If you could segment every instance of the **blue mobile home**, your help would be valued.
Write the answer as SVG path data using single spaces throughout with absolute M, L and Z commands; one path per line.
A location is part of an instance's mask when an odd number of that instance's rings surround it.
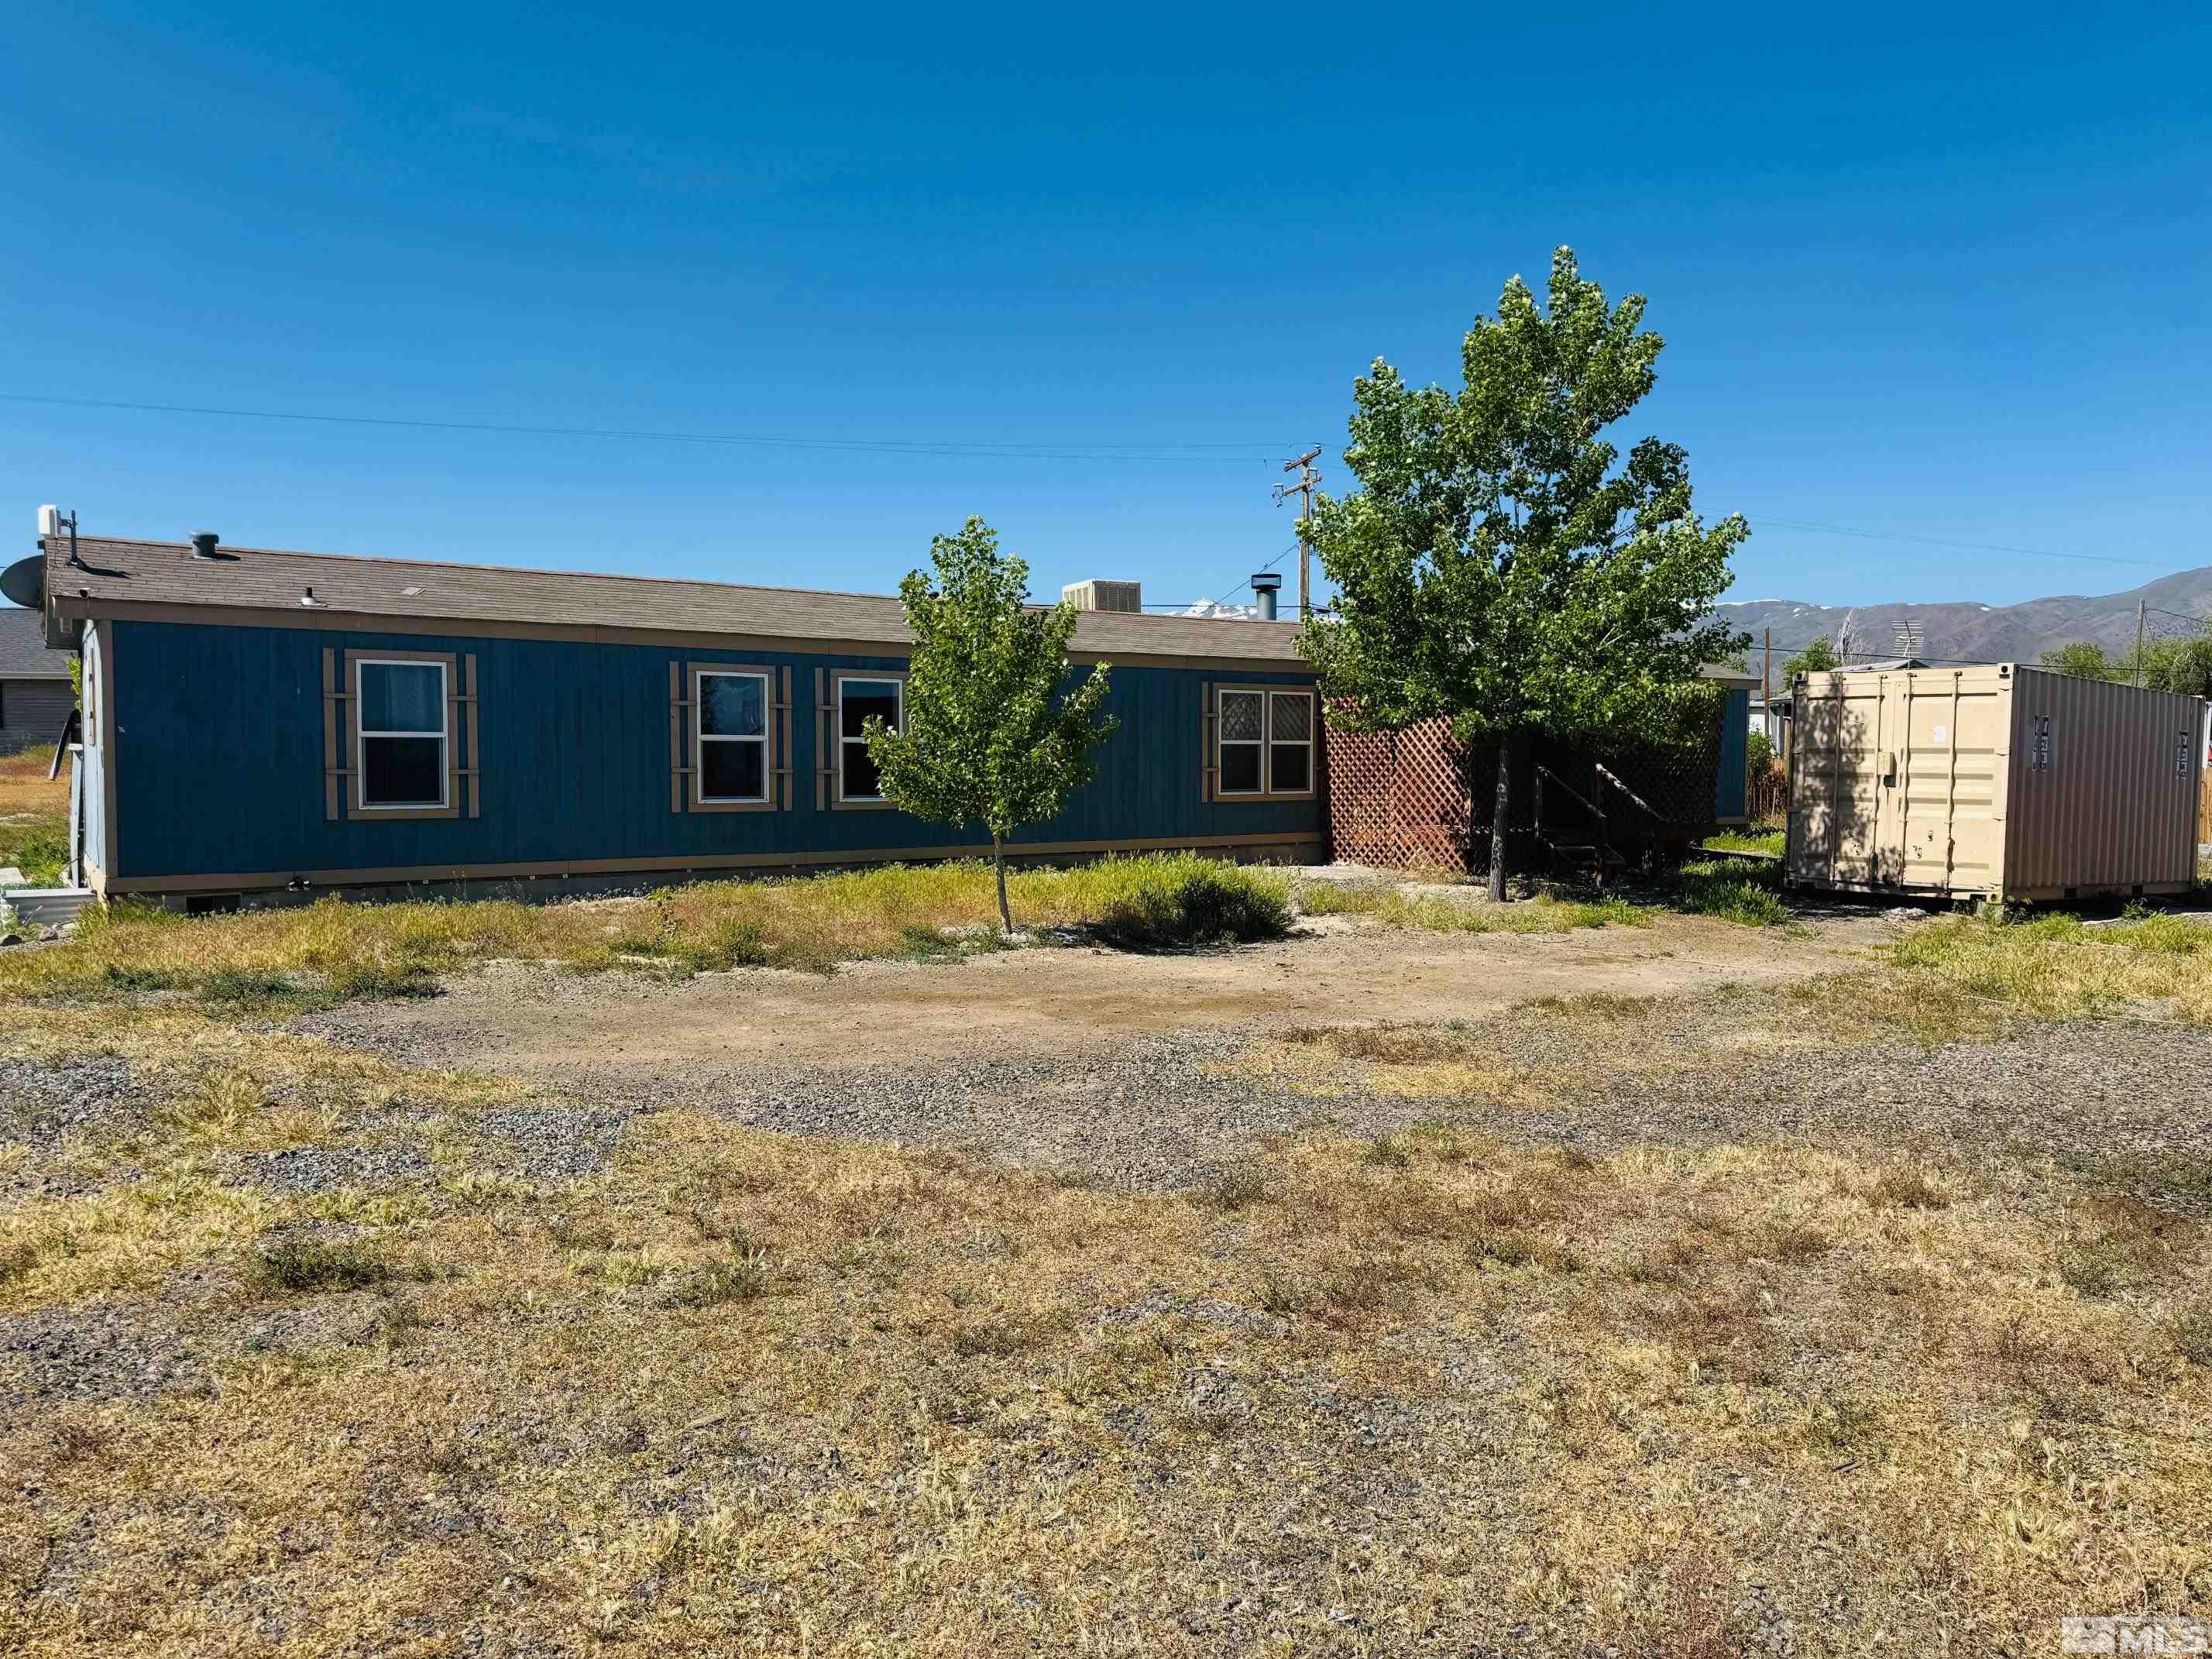
M 475 890 L 525 882 L 548 890 L 763 870 L 962 855 L 988 838 L 913 818 L 880 799 L 857 732 L 868 713 L 900 718 L 909 637 L 898 600 L 879 596 L 227 548 L 206 536 L 186 544 L 63 535 L 42 538 L 49 638 L 82 651 L 85 676 L 81 830 L 86 882 L 102 896 L 141 895 L 195 908 L 328 891 Z M 1079 665 L 1110 661 L 1119 731 L 1099 751 L 1098 775 L 1053 822 L 1030 827 L 1015 852 L 1042 860 L 1153 848 L 1200 848 L 1241 857 L 1309 860 L 1327 855 L 1319 705 L 1291 624 L 1085 611 L 1071 651 Z

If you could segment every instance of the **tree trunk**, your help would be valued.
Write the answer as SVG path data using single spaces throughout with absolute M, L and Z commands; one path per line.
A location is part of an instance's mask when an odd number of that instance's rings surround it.
M 998 833 L 994 831 L 993 848 L 998 902 L 1002 922 L 1002 933 L 1011 935 L 1013 931 L 1008 897 L 1003 847 Z
M 1512 745 L 1509 738 L 1501 736 L 1498 741 L 1494 809 L 1492 830 L 1488 890 L 1492 902 L 1503 902 L 1506 896 L 1505 880 L 1506 842 L 1510 796 L 1510 769 Z

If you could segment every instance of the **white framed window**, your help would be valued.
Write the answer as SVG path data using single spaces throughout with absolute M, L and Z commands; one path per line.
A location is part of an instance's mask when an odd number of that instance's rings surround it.
M 1308 692 L 1269 692 L 1269 792 L 1279 794 L 1311 793 L 1314 784 L 1314 699 Z
M 866 749 L 865 729 L 868 719 L 878 718 L 891 730 L 903 729 L 903 675 L 853 673 L 839 675 L 836 684 L 837 795 L 838 803 L 868 805 L 886 805 L 875 763 Z
M 1222 799 L 1261 799 L 1310 796 L 1315 793 L 1316 709 L 1314 692 L 1301 688 L 1223 687 L 1217 691 L 1215 790 Z
M 1219 694 L 1219 730 L 1218 786 L 1221 794 L 1265 794 L 1266 692 L 1224 690 Z
M 445 812 L 450 806 L 449 662 L 441 659 L 383 658 L 366 655 L 351 659 L 355 672 L 356 743 L 354 763 L 359 809 L 367 811 Z
M 771 757 L 771 684 L 768 672 L 697 669 L 694 675 L 698 801 L 705 805 L 766 805 L 770 801 L 774 776 Z

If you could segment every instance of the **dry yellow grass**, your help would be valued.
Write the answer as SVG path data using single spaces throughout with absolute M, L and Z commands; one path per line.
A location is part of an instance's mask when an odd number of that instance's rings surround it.
M 994 944 L 996 906 L 989 866 L 973 861 L 749 881 L 710 882 L 665 890 L 647 899 L 539 905 L 507 901 L 351 905 L 332 898 L 304 907 L 197 918 L 128 905 L 88 913 L 79 936 L 62 946 L 0 958 L 0 995 L 76 997 L 190 991 L 220 1003 L 240 1004 L 428 993 L 437 976 L 495 957 L 555 961 L 582 972 L 624 968 L 677 973 L 759 965 L 827 969 L 843 960 L 959 949 L 946 933 L 969 930 L 970 948 Z M 1109 859 L 1073 869 L 1018 871 L 1010 880 L 1016 916 L 1024 926 L 1094 929 L 1115 941 L 1139 945 L 1272 937 L 1287 926 L 1288 883 L 1279 872 L 1180 854 Z
M 1474 1099 L 1495 1105 L 1540 1109 L 1556 1106 L 1601 1085 L 1718 1064 L 1753 1053 L 1795 1058 L 1810 1051 L 1850 1049 L 1877 1042 L 1920 1045 L 1990 1038 L 2012 1027 L 2018 1015 L 1953 986 L 1892 970 L 1866 969 L 1765 989 L 1735 986 L 1697 1000 L 1601 994 L 1541 1000 L 1488 1021 L 1314 1027 L 1287 1031 L 1279 1039 L 1255 1043 L 1223 1066 L 1229 1073 L 1327 1099 L 1354 1093 L 1418 1099 Z
M 1319 1141 L 1278 1155 L 1270 1196 L 1226 1218 L 1182 1198 L 1116 1198 L 890 1148 L 792 1144 L 681 1115 L 654 1121 L 609 1176 L 353 1230 L 361 1249 L 434 1270 L 384 1291 L 322 1296 L 317 1336 L 223 1365 L 205 1394 L 16 1418 L 0 1445 L 39 1496 L 0 1522 L 11 1648 L 27 1656 L 191 1650 L 281 1626 L 290 1651 L 458 1650 L 473 1630 L 499 1650 L 971 1653 L 1012 1643 L 1127 1653 L 1463 1649 L 1532 1626 L 1536 1646 L 1680 1652 L 1753 1620 L 1753 1583 L 1796 1625 L 1801 1651 L 1856 1651 L 1877 1626 L 1901 1644 L 2041 1643 L 2060 1611 L 2179 1596 L 2212 1516 L 2206 1376 L 2149 1335 L 2207 1265 L 2202 1224 L 2081 1216 L 2075 1236 L 2054 1234 L 2028 1197 L 1920 1169 L 1778 1148 L 1637 1153 L 1595 1168 L 1465 1136 L 1408 1136 L 1396 1156 Z M 2084 1297 L 2065 1274 L 2082 1241 L 2118 1252 L 2133 1284 L 2128 1304 Z M 1211 1299 L 1283 1322 L 1245 1331 L 1198 1314 Z
M 2205 1225 L 2037 1171 L 2000 1182 L 1928 1154 L 1771 1145 L 1633 1150 L 1602 1162 L 1448 1129 L 1278 1144 L 1218 1194 L 1121 1197 L 935 1151 L 780 1139 L 687 1112 L 641 1119 L 606 1175 L 553 1185 L 497 1176 L 471 1148 L 469 1079 L 441 1080 L 448 1152 L 434 1185 L 291 1200 L 216 1178 L 222 1147 L 349 1139 L 348 1105 L 411 1080 L 370 1061 L 173 1013 L 138 1016 L 117 1037 L 143 1065 L 174 1056 L 167 1111 L 98 1193 L 9 1206 L 6 1224 L 72 1240 L 6 1286 L 16 1310 L 115 1310 L 216 1355 L 207 1383 L 138 1404 L 33 1406 L 0 1425 L 0 1455 L 26 1497 L 0 1509 L 0 1640 L 26 1657 L 208 1650 L 586 1652 L 972 1653 L 1010 1646 L 1126 1653 L 1733 1650 L 1773 1608 L 1805 1653 L 1863 1651 L 1877 1629 L 1902 1649 L 2037 1650 L 2065 1610 L 2185 1604 L 2203 1593 L 2199 1540 L 2212 1533 L 2212 1373 L 2184 1356 L 2212 1249 Z M 329 1242 L 292 1269 L 370 1289 L 295 1291 L 255 1265 L 281 1239 Z M 1419 1032 L 1353 1040 L 1410 1063 L 1435 1063 Z M 64 1042 L 65 1012 L 26 1011 L 33 1042 Z M 240 1340 L 276 1313 L 289 1321 L 273 1347 Z
M 2202 1024 L 2212 1023 L 2212 925 L 2166 915 L 2088 927 L 2074 916 L 2056 915 L 2022 922 L 1946 917 L 1917 928 L 1895 948 L 1894 960 L 1929 981 L 1958 993 L 2016 1006 L 2033 1013 L 2063 1017 L 2135 1011 Z
M 0 1419 L 0 1648 L 35 1659 L 142 1653 L 1121 1654 L 1515 1652 L 1736 1653 L 1787 1620 L 1797 1653 L 2044 1651 L 2063 1613 L 2201 1606 L 2212 1505 L 2212 1224 L 2068 1171 L 1881 1144 L 1636 1146 L 1604 1159 L 1435 1126 L 1360 1142 L 1318 1134 L 1259 1148 L 1198 1193 L 1127 1196 L 936 1151 L 775 1137 L 686 1110 L 637 1119 L 606 1173 L 567 1182 L 517 1179 L 474 1122 L 516 1085 L 422 1072 L 170 1006 L 55 1006 L 9 1004 L 8 1051 L 33 1063 L 102 1053 L 129 1060 L 147 1110 L 62 1150 L 82 1190 L 0 1200 L 0 1318 L 107 1333 L 87 1370 L 129 1388 L 131 1342 L 156 1336 L 207 1361 L 187 1387 L 98 1405 L 36 1398 Z M 2063 966 L 2112 945 L 2057 935 L 1961 943 L 1845 985 L 1730 995 L 1749 1026 L 1804 1042 L 1990 1035 L 2016 1018 L 1953 964 L 2031 946 Z M 1270 1052 L 1283 1075 L 1382 1091 L 1489 1067 L 1494 1089 L 1572 1090 L 1574 1066 L 1539 1068 L 1476 1026 L 1310 1031 Z M 428 1178 L 291 1198 L 237 1177 L 240 1152 L 373 1145 L 401 1119 L 431 1147 Z M 313 913 L 99 933 L 91 960 L 137 971 L 184 936 L 312 966 Z M 1629 1066 L 1667 1064 L 1650 1002 L 1581 998 L 1529 1011 L 1538 1037 Z M 2154 962 L 2125 992 L 2190 1006 L 2189 978 Z M 530 952 L 486 923 L 453 957 Z M 348 914 L 400 933 L 428 925 L 421 909 Z M 0 1397 L 33 1376 L 21 1350 L 0 1360 Z M 2195 962 L 2145 934 L 2128 952 Z

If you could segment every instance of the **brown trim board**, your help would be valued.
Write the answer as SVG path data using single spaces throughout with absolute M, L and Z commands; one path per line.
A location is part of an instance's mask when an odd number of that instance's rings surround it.
M 624 859 L 591 859 L 517 863 L 419 866 L 307 871 L 226 873 L 183 877 L 116 878 L 108 885 L 117 892 L 216 892 L 283 886 L 296 881 L 325 886 L 659 872 L 671 871 L 769 868 L 936 860 L 981 857 L 987 848 L 956 846 L 886 849 L 811 849 L 795 852 Z M 1318 843 L 1326 838 L 1323 830 L 1214 836 L 1012 844 L 1005 850 L 1015 856 L 1079 855 L 1115 852 L 1290 846 Z
M 115 673 L 113 629 L 106 626 L 98 629 L 99 678 L 97 734 L 101 750 L 102 771 L 101 781 L 103 814 L 101 871 L 113 871 L 118 860 L 118 758 L 119 745 L 119 727 L 114 700 Z
M 61 617 L 340 632 L 373 632 L 445 638 L 540 639 L 793 654 L 904 658 L 911 655 L 912 641 L 870 641 L 785 635 L 634 629 L 603 624 L 532 623 L 321 610 L 295 611 L 266 607 L 190 605 L 57 595 L 53 603 Z M 1073 649 L 1068 657 L 1074 663 L 1296 673 L 1304 666 L 1298 659 Z

